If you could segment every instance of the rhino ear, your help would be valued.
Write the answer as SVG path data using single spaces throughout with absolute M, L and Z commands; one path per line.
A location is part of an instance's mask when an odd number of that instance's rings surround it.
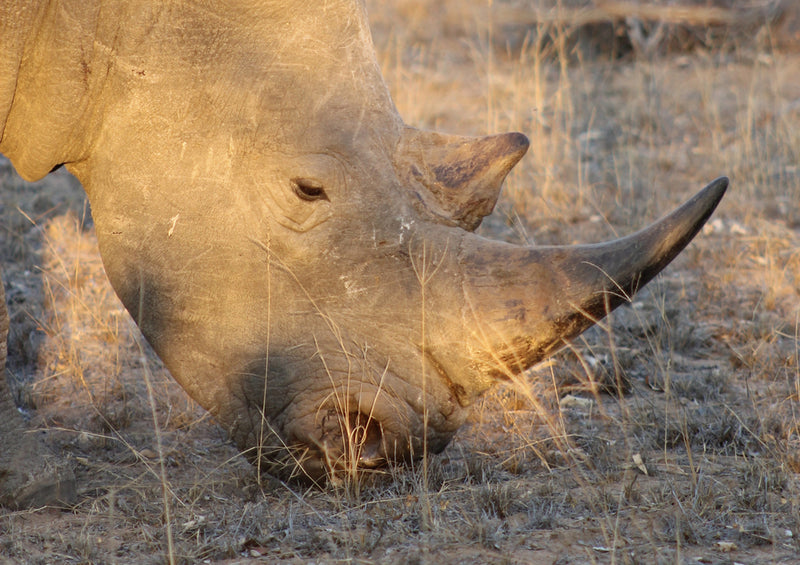
M 498 198 L 502 184 L 507 174 L 525 153 L 529 145 L 528 139 L 522 133 L 510 133 L 481 137 L 468 137 L 442 134 L 407 128 L 398 147 L 398 156 L 402 168 L 408 171 L 409 179 L 423 185 L 434 201 L 433 212 L 469 231 L 476 229 L 484 217 L 492 212 Z M 421 194 L 423 201 L 431 205 L 430 199 Z

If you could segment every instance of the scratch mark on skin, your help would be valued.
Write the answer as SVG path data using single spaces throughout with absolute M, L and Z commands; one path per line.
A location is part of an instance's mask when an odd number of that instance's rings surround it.
M 398 245 L 403 245 L 405 238 L 406 233 L 410 233 L 411 229 L 414 224 L 414 220 L 410 220 L 405 218 L 398 218 L 400 222 L 400 229 L 399 234 Z
M 206 174 L 210 174 L 215 168 L 214 147 L 210 146 L 208 149 L 207 159 L 205 164 Z
M 340 278 L 345 288 L 347 295 L 351 297 L 367 292 L 367 289 L 359 285 L 354 281 L 347 275 L 341 275 Z
M 171 225 L 168 231 L 168 237 L 170 237 L 171 238 L 175 229 L 177 221 L 178 221 L 180 214 L 176 214 L 175 216 L 171 218 Z

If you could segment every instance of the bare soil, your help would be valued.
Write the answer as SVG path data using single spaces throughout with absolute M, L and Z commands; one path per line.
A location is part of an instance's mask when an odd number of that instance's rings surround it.
M 690 32 L 701 39 L 683 46 L 668 42 L 647 51 L 591 39 L 596 32 L 555 19 L 538 23 L 518 18 L 524 1 L 374 0 L 369 4 L 378 56 L 401 114 L 413 125 L 472 135 L 517 129 L 531 136 L 531 151 L 510 176 L 496 212 L 480 228 L 486 236 L 536 244 L 593 242 L 633 231 L 663 214 L 721 173 L 731 176 L 732 187 L 713 219 L 690 247 L 628 306 L 516 382 L 500 385 L 477 405 L 468 424 L 424 474 L 421 465 L 392 468 L 371 480 L 308 489 L 261 475 L 240 457 L 217 426 L 174 384 L 144 342 L 108 286 L 96 248 L 88 205 L 78 182 L 61 169 L 34 185 L 19 180 L 6 160 L 0 159 L 0 256 L 12 322 L 9 371 L 22 410 L 50 448 L 75 467 L 81 498 L 73 509 L 0 510 L 0 563 L 243 563 L 800 563 L 800 80 L 800 57 L 791 43 L 774 41 L 772 28 L 706 42 L 689 23 L 664 37 Z

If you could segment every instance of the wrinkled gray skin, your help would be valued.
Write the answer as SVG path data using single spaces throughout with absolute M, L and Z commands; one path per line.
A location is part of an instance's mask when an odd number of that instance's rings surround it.
M 720 178 L 669 218 L 629 238 L 595 246 L 527 248 L 487 240 L 471 233 L 495 205 L 503 178 L 528 148 L 521 133 L 481 138 L 452 137 L 408 128 L 397 114 L 376 63 L 363 4 L 356 0 L 318 2 L 177 0 L 63 0 L 59 2 L 6 0 L 0 8 L 0 148 L 24 178 L 35 181 L 62 163 L 81 181 L 89 197 L 104 265 L 115 290 L 175 379 L 226 428 L 242 452 L 276 470 L 317 478 L 334 468 L 369 468 L 442 450 L 467 416 L 467 408 L 490 384 L 518 373 L 562 346 L 651 278 L 689 242 L 721 198 L 728 181 Z

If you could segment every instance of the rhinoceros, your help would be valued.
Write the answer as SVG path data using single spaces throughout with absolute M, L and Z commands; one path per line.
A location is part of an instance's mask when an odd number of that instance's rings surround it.
M 696 234 L 726 191 L 727 179 L 719 178 L 674 212 L 639 233 L 610 242 L 577 246 L 519 246 L 484 238 L 473 232 L 494 207 L 505 177 L 529 146 L 520 132 L 469 138 L 409 128 L 398 114 L 377 64 L 362 0 L 328 0 L 324 2 L 175 0 L 5 0 L 0 7 L 0 148 L 23 178 L 35 181 L 62 164 L 79 179 L 88 195 L 105 270 L 115 291 L 171 374 L 190 396 L 212 414 L 248 459 L 273 472 L 319 479 L 343 469 L 368 469 L 441 451 L 463 423 L 474 400 L 495 382 L 513 377 L 554 352 L 628 298 L 670 262 Z M 26 473 L 42 453 L 25 434 L 4 380 L 0 379 L 0 468 L 7 504 L 35 500 L 37 491 L 63 496 L 56 474 L 33 480 Z M 37 453 L 19 468 L 20 453 Z

